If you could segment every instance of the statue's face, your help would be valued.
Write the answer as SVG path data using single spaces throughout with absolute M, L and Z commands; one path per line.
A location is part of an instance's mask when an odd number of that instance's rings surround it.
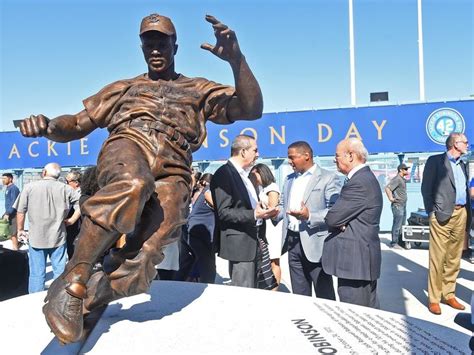
M 162 73 L 167 71 L 171 67 L 174 62 L 174 56 L 178 47 L 174 42 L 174 38 L 158 31 L 150 31 L 145 33 L 141 36 L 142 44 L 142 50 L 146 61 L 148 65 L 149 71 L 157 73 Z

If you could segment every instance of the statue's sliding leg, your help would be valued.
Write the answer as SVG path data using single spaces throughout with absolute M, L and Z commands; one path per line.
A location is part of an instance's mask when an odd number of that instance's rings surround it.
M 142 247 L 143 243 L 159 228 L 163 219 L 161 207 L 158 202 L 155 194 L 153 194 L 149 201 L 145 204 L 140 221 L 133 233 L 129 233 L 126 237 L 126 244 L 121 248 L 114 248 L 105 256 L 103 264 L 103 271 L 97 272 L 93 274 L 87 285 L 88 293 L 88 297 L 85 301 L 84 306 L 86 311 L 90 311 L 98 307 L 105 305 L 111 301 L 125 296 L 113 290 L 110 285 L 110 274 L 117 270 L 127 259 L 134 259 L 137 255 Z M 151 278 L 155 276 L 156 271 L 154 269 L 149 271 Z
M 53 332 L 61 342 L 65 343 L 74 342 L 79 340 L 83 330 L 82 313 L 82 301 L 87 295 L 86 284 L 90 277 L 94 263 L 101 256 L 104 251 L 117 240 L 120 234 L 116 232 L 110 232 L 95 224 L 86 216 L 82 225 L 80 234 L 73 257 L 68 263 L 64 272 L 61 276 L 54 280 L 48 291 L 43 309 L 47 322 Z M 89 243 L 88 238 L 83 236 L 93 236 L 95 243 Z
M 108 303 L 113 300 L 123 297 L 142 293 L 147 291 L 156 274 L 155 266 L 163 260 L 162 247 L 177 240 L 181 237 L 181 226 L 185 223 L 189 201 L 189 186 L 183 179 L 171 177 L 156 184 L 156 190 L 160 207 L 155 215 L 150 215 L 150 224 L 159 219 L 161 222 L 158 229 L 148 238 L 148 233 L 142 235 L 143 244 L 138 254 L 131 259 L 125 257 L 122 264 L 108 275 L 103 272 L 94 274 L 88 285 L 90 292 L 85 302 L 85 308 L 90 310 Z M 126 244 L 123 256 L 131 252 L 132 248 Z M 146 224 L 145 218 L 140 221 Z M 131 236 L 126 242 L 132 241 Z
M 88 296 L 87 284 L 91 276 L 93 266 L 97 260 L 106 250 L 112 246 L 121 235 L 133 232 L 142 213 L 145 204 L 151 197 L 155 188 L 155 180 L 150 170 L 148 162 L 139 146 L 129 139 L 110 138 L 108 142 L 104 144 L 98 163 L 98 179 L 101 189 L 81 206 L 81 212 L 86 216 L 82 225 L 75 251 L 63 274 L 54 281 L 49 289 L 45 300 L 47 303 L 43 308 L 47 323 L 61 342 L 66 343 L 78 341 L 81 337 L 83 329 L 83 300 Z

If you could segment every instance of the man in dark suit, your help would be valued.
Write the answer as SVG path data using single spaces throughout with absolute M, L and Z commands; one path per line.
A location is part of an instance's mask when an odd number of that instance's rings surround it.
M 232 285 L 252 288 L 256 287 L 257 277 L 257 251 L 258 247 L 257 236 L 265 238 L 263 219 L 274 217 L 278 212 L 277 208 L 264 209 L 258 201 L 257 192 L 248 177 L 249 172 L 259 155 L 256 141 L 252 136 L 240 135 L 233 140 L 231 148 L 231 157 L 226 164 L 222 166 L 215 172 L 210 185 L 216 218 L 215 240 L 220 257 L 229 261 L 229 271 Z
M 288 247 L 288 258 L 291 282 L 293 293 L 303 295 L 312 296 L 312 285 L 313 285 L 316 297 L 335 300 L 335 296 L 332 277 L 324 272 L 321 263 L 321 258 L 324 241 L 329 234 L 324 218 L 329 209 L 334 203 L 340 193 L 340 184 L 335 173 L 330 172 L 314 164 L 312 147 L 306 142 L 299 141 L 291 144 L 288 148 L 288 161 L 294 172 L 286 178 L 279 206 L 280 210 L 277 220 L 283 219 L 283 232 L 286 239 L 285 243 Z
M 338 170 L 347 176 L 339 197 L 327 214 L 325 220 L 332 233 L 325 241 L 322 259 L 322 264 L 325 272 L 338 277 L 338 293 L 340 301 L 375 308 L 379 308 L 376 290 L 381 267 L 381 254 L 379 234 L 379 225 L 383 202 L 381 189 L 377 180 L 369 167 L 365 165 L 368 154 L 366 149 L 360 139 L 350 138 L 342 141 L 337 145 L 335 159 Z
M 455 297 L 456 280 L 460 270 L 460 262 L 465 234 L 470 229 L 470 215 L 471 211 L 468 187 L 468 166 L 459 158 L 468 152 L 468 142 L 466 136 L 461 133 L 451 133 L 446 140 L 446 146 L 447 152 L 429 157 L 424 170 L 421 190 L 426 211 L 429 215 L 430 233 L 429 249 L 428 306 L 430 312 L 437 315 L 441 314 L 440 301 L 456 309 L 464 310 L 465 306 L 459 303 Z

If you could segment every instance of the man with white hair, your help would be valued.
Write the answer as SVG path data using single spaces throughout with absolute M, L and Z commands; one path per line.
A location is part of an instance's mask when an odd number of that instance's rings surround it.
M 323 250 L 322 263 L 323 268 L 326 273 L 338 277 L 338 293 L 340 301 L 375 308 L 380 308 L 376 292 L 377 280 L 380 276 L 381 262 L 381 255 L 380 240 L 378 234 L 383 202 L 381 189 L 375 176 L 366 163 L 368 153 L 362 142 L 354 137 L 340 141 L 336 149 L 335 162 L 339 171 L 346 176 L 346 181 L 336 202 L 328 211 L 325 220 L 332 233 L 325 241 Z
M 20 195 L 17 212 L 18 236 L 25 236 L 25 216 L 28 212 L 29 228 L 29 266 L 30 272 L 28 289 L 30 293 L 39 292 L 44 290 L 47 257 L 49 256 L 53 270 L 53 277 L 57 278 L 64 270 L 67 258 L 66 249 L 66 226 L 75 222 L 80 216 L 79 203 L 79 195 L 74 189 L 58 180 L 62 168 L 56 163 L 48 163 L 42 171 L 42 179 L 27 184 Z M 72 204 L 77 212 L 67 220 L 66 218 Z

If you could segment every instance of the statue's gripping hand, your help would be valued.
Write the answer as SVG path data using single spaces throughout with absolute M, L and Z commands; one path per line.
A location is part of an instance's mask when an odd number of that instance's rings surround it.
M 46 135 L 47 133 L 50 120 L 45 116 L 40 114 L 38 115 L 32 115 L 28 118 L 25 118 L 20 124 L 20 131 L 23 136 L 28 137 L 41 137 Z
M 210 15 L 205 16 L 206 21 L 212 24 L 216 38 L 216 42 L 215 47 L 208 43 L 201 44 L 201 48 L 207 50 L 211 52 L 218 57 L 230 63 L 237 62 L 241 59 L 242 55 L 237 39 L 235 32 L 222 23 L 214 17 Z

